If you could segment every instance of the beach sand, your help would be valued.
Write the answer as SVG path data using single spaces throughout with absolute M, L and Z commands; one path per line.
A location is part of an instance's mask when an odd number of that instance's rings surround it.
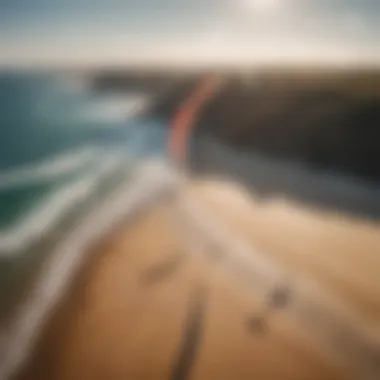
M 46 327 L 35 352 L 20 380 L 93 380 L 97 379 L 134 380 L 185 380 L 254 380 L 375 379 L 379 374 L 380 288 L 380 226 L 340 215 L 325 213 L 280 199 L 260 201 L 236 185 L 213 181 L 193 181 L 185 186 L 179 195 L 161 202 L 117 230 L 93 250 L 91 260 L 87 263 Z M 231 247 L 201 232 L 203 224 L 186 216 L 186 209 L 195 213 L 195 205 L 232 235 L 224 238 L 244 243 L 252 252 L 252 265 L 258 264 L 257 275 L 250 284 L 231 271 L 228 262 L 239 256 Z

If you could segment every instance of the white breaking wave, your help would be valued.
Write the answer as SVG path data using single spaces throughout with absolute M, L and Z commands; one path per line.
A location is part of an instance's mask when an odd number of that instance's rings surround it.
M 35 240 L 41 237 L 49 227 L 61 214 L 69 209 L 88 196 L 95 183 L 95 178 L 89 177 L 81 181 L 67 186 L 64 188 L 55 192 L 49 197 L 45 199 L 37 206 L 24 218 L 20 224 L 8 231 L 0 233 L 0 257 L 8 256 L 13 256 L 14 252 L 19 251 L 26 247 Z
M 121 156 L 115 154 L 103 158 L 97 167 L 83 178 L 55 191 L 48 197 L 42 201 L 28 214 L 17 224 L 6 230 L 0 231 L 0 257 L 13 257 L 21 253 L 31 244 L 42 237 L 53 228 L 55 227 L 57 221 L 65 214 L 87 198 L 104 175 L 112 170 L 119 164 Z
M 81 264 L 85 262 L 91 253 L 89 248 L 93 242 L 110 232 L 117 225 L 123 220 L 133 217 L 138 210 L 163 197 L 177 188 L 178 184 L 178 179 L 173 171 L 156 161 L 152 161 L 135 172 L 131 181 L 123 185 L 111 196 L 90 213 L 79 226 L 71 230 L 69 234 L 47 261 L 42 273 L 26 302 L 18 309 L 11 326 L 4 331 L 0 331 L 0 380 L 8 380 L 28 357 L 40 331 L 46 322 L 51 312 L 64 294 Z
M 0 173 L 0 190 L 12 189 L 18 187 L 22 187 L 26 185 L 42 183 L 55 180 L 74 171 L 85 167 L 93 162 L 94 158 L 98 152 L 98 149 L 94 147 L 89 146 L 75 151 L 55 156 L 33 164 L 24 165 L 22 167 Z
M 151 102 L 151 97 L 146 94 L 122 94 L 109 96 L 107 98 L 84 110 L 81 116 L 87 121 L 98 121 L 106 122 L 125 121 L 126 119 L 140 115 L 148 108 Z M 110 128 L 114 125 L 110 124 Z

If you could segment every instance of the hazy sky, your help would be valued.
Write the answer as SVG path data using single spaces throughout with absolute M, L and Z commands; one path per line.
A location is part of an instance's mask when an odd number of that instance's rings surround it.
M 313 63 L 318 61 L 380 63 L 379 49 L 380 39 L 380 0 L 118 0 L 0 0 L 0 63 L 48 64 L 85 63 L 95 64 L 162 63 L 185 63 L 192 64 L 253 62 L 252 63 L 288 61 Z

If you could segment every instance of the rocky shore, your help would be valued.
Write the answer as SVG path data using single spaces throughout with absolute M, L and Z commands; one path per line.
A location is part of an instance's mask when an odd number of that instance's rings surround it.
M 338 70 L 270 70 L 264 71 L 227 72 L 223 71 L 217 72 L 225 84 L 204 111 L 196 127 L 197 133 L 206 134 L 239 151 L 252 152 L 271 157 L 298 162 L 320 169 L 332 172 L 338 172 L 370 181 L 380 181 L 380 151 L 379 147 L 380 135 L 380 71 Z M 169 120 L 202 76 L 211 74 L 208 72 L 183 73 L 179 72 L 154 72 L 130 73 L 116 72 L 99 74 L 94 81 L 95 89 L 109 89 L 134 88 L 159 94 L 150 111 L 152 115 Z M 169 89 L 160 96 L 161 88 Z

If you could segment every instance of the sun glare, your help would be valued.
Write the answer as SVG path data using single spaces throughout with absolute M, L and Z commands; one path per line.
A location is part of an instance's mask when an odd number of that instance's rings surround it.
M 279 0 L 243 0 L 244 4 L 247 8 L 252 10 L 256 12 L 271 12 L 279 8 L 280 2 Z

